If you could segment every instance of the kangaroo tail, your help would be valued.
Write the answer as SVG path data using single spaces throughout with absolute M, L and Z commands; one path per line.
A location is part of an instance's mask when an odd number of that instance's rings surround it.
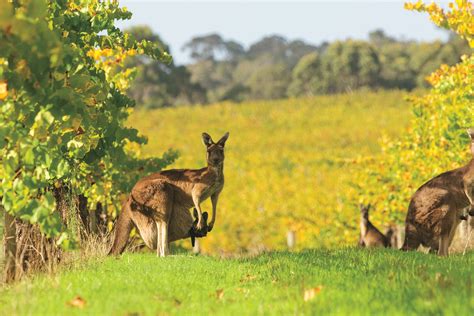
M 130 233 L 133 227 L 132 217 L 131 210 L 131 203 L 132 201 L 130 195 L 127 200 L 123 203 L 121 212 L 119 215 L 115 228 L 115 235 L 113 244 L 111 249 L 108 255 L 118 255 L 122 253 L 127 245 Z

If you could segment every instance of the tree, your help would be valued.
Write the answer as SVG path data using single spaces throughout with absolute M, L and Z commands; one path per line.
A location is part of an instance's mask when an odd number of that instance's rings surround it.
M 315 52 L 313 52 L 300 59 L 300 60 L 293 70 L 292 73 L 291 83 L 288 89 L 288 95 L 293 96 L 310 96 L 325 93 L 328 91 L 327 80 L 323 71 L 321 58 L 319 54 Z
M 252 76 L 248 79 L 247 84 L 250 90 L 249 96 L 253 99 L 275 99 L 284 98 L 286 95 L 286 91 L 289 84 L 289 74 L 286 66 L 282 64 L 276 65 L 268 65 L 261 68 L 252 74 Z
M 196 61 L 217 60 L 234 60 L 243 54 L 244 50 L 242 45 L 234 41 L 225 41 L 219 34 L 208 34 L 210 35 L 199 36 L 193 38 L 183 46 L 182 50 L 189 50 L 191 58 Z
M 376 47 L 380 47 L 389 44 L 397 42 L 397 40 L 396 39 L 388 35 L 382 30 L 380 28 L 369 33 L 369 42 L 375 46 Z
M 349 40 L 344 42 L 335 42 L 328 47 L 326 52 L 323 56 L 322 64 L 323 64 L 323 71 L 327 73 L 328 79 L 329 92 L 344 92 L 354 90 L 363 87 L 376 87 L 380 79 L 380 62 L 374 47 L 366 42 Z
M 88 205 L 92 210 L 100 205 L 113 213 L 120 207 L 120 195 L 131 190 L 131 185 L 144 173 L 159 169 L 173 161 L 176 155 L 170 152 L 161 158 L 139 159 L 140 146 L 147 140 L 134 129 L 126 127 L 125 123 L 133 103 L 125 94 L 133 71 L 125 67 L 124 61 L 127 57 L 142 54 L 167 63 L 171 57 L 159 47 L 147 40 L 137 41 L 114 26 L 115 20 L 131 18 L 131 14 L 116 2 L 86 1 L 56 1 L 34 0 L 16 1 L 0 0 L 0 86 L 0 152 L 3 158 L 0 166 L 2 205 L 9 216 L 5 216 L 6 224 L 11 224 L 13 216 L 18 235 L 5 237 L 18 241 L 16 254 L 8 253 L 6 257 L 16 255 L 14 262 L 20 262 L 16 269 L 35 266 L 35 258 L 39 264 L 56 262 L 60 254 L 55 245 L 67 247 L 80 238 L 81 233 L 80 214 L 74 204 L 78 195 L 84 196 Z M 16 276 L 7 267 L 8 279 Z
M 191 73 L 183 66 L 177 67 L 172 61 L 169 63 L 163 63 L 152 59 L 146 56 L 135 56 L 128 61 L 128 66 L 136 68 L 136 76 L 127 94 L 136 101 L 139 106 L 150 108 L 155 108 L 183 104 L 200 103 L 204 103 L 206 100 L 205 90 L 198 84 L 191 83 Z M 156 34 L 147 26 L 135 26 L 125 31 L 140 40 L 146 40 L 167 51 L 169 46 Z
M 411 66 L 417 74 L 416 80 L 417 86 L 424 87 L 428 87 L 429 83 L 426 81 L 426 77 L 439 68 L 441 64 L 453 65 L 460 61 L 460 57 L 464 54 L 470 53 L 471 49 L 466 41 L 458 37 L 450 36 L 449 42 L 445 43 L 438 41 L 432 43 L 416 44 L 411 47 L 411 53 L 412 59 Z
M 290 41 L 283 37 L 278 35 L 272 35 L 264 38 L 250 46 L 246 54 L 246 59 L 258 59 L 263 57 L 273 64 L 287 64 L 289 69 L 295 65 L 301 57 L 311 52 L 318 50 L 318 47 L 306 43 L 300 40 Z

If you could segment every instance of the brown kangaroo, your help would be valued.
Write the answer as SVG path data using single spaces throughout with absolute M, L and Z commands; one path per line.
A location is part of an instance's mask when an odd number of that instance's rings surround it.
M 359 246 L 364 247 L 390 247 L 390 241 L 391 233 L 389 238 L 383 234 L 370 222 L 369 217 L 369 212 L 371 205 L 362 205 L 362 203 L 359 207 L 361 212 L 360 227 L 361 232 L 359 242 Z
M 422 185 L 415 193 L 411 199 L 406 217 L 405 236 L 403 250 L 410 250 L 417 249 L 420 244 L 430 248 L 430 252 L 436 252 L 442 256 L 448 255 L 448 249 L 454 236 L 456 229 L 467 209 L 471 209 L 472 203 L 472 192 L 474 181 L 474 158 L 467 165 L 441 174 Z M 471 152 L 474 157 L 474 130 L 469 128 L 468 132 L 471 139 Z
M 198 231 L 204 230 L 204 221 L 200 205 L 203 201 L 210 197 L 212 204 L 212 217 L 206 231 L 211 231 L 214 225 L 216 217 L 218 197 L 224 186 L 223 164 L 224 160 L 224 147 L 230 133 L 226 133 L 216 144 L 207 133 L 202 133 L 202 140 L 207 149 L 207 167 L 195 170 L 186 169 L 168 170 L 153 174 L 141 179 L 136 183 L 123 207 L 117 222 L 114 242 L 109 254 L 116 255 L 122 253 L 126 246 L 131 230 L 135 224 L 146 245 L 153 249 L 157 248 L 157 256 L 164 256 L 168 254 L 168 244 L 173 241 L 190 237 L 190 231 L 193 226 L 193 219 L 189 211 L 191 207 L 195 207 L 197 216 L 197 223 L 194 228 Z

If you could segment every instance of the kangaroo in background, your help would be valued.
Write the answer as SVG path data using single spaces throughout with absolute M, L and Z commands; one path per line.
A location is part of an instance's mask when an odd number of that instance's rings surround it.
M 442 256 L 448 255 L 448 249 L 455 234 L 455 230 L 465 214 L 467 209 L 471 215 L 473 186 L 474 180 L 474 158 L 467 165 L 441 174 L 422 185 L 415 193 L 411 199 L 406 217 L 405 236 L 403 250 L 410 250 L 417 249 L 420 244 L 430 248 L 430 252 L 436 252 Z M 471 152 L 474 157 L 474 130 L 469 128 L 468 132 L 471 139 Z
M 191 237 L 190 233 L 193 226 L 193 219 L 189 211 L 192 206 L 196 209 L 197 222 L 194 228 L 198 231 L 211 231 L 215 223 L 217 208 L 218 197 L 224 186 L 223 164 L 224 160 L 224 147 L 229 135 L 227 132 L 216 144 L 208 133 L 202 133 L 202 139 L 207 151 L 207 167 L 195 170 L 187 169 L 176 169 L 159 172 L 143 178 L 136 183 L 127 199 L 124 203 L 117 221 L 114 242 L 108 255 L 117 255 L 122 253 L 128 241 L 130 232 L 135 224 L 142 238 L 147 246 L 153 249 L 157 249 L 157 256 L 164 256 L 168 254 L 168 243 L 176 240 Z M 208 226 L 204 227 L 207 216 L 204 220 L 200 204 L 210 196 L 212 204 L 212 217 Z
M 379 231 L 369 220 L 369 211 L 371 206 L 370 204 L 366 205 L 359 205 L 361 214 L 360 223 L 360 230 L 361 232 L 359 242 L 359 246 L 364 247 L 390 247 L 390 240 L 394 231 L 390 230 L 388 232 L 391 236 L 386 236 Z

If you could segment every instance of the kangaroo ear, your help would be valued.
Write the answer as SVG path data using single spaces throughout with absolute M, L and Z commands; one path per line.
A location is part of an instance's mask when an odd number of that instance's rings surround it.
M 228 132 L 216 143 L 219 145 L 223 147 L 224 147 L 225 143 L 227 140 L 229 136 L 229 132 Z
M 207 147 L 208 147 L 213 144 L 214 144 L 214 143 L 210 135 L 204 132 L 203 134 L 202 132 L 202 138 L 203 144 Z
M 474 141 L 474 128 L 470 128 L 466 130 L 468 131 L 467 132 L 470 137 L 471 141 Z
M 364 212 L 368 212 L 371 206 L 370 204 L 361 204 L 363 203 L 359 204 L 359 207 L 360 211 L 366 213 Z
M 468 133 L 471 140 L 471 152 L 474 157 L 474 128 L 469 128 L 468 130 L 467 128 L 467 133 Z

